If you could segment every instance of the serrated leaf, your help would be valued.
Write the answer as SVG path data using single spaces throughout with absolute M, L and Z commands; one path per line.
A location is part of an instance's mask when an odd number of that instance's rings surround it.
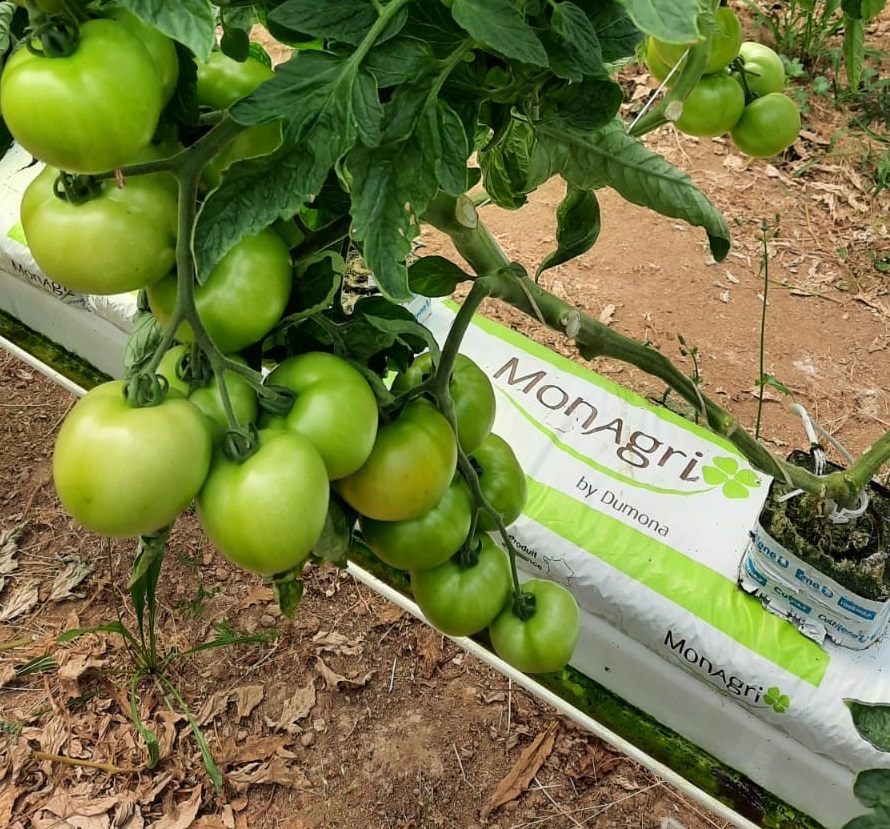
M 336 4 L 328 0 L 286 0 L 267 15 L 270 22 L 293 33 L 312 38 L 322 38 L 359 46 L 378 19 L 378 12 L 371 0 L 337 0 Z M 389 23 L 379 37 L 378 42 L 395 36 L 407 20 L 407 9 L 401 9 Z
M 602 59 L 607 64 L 616 62 L 633 55 L 643 36 L 620 2 L 616 0 L 598 0 L 589 15 L 595 27 L 602 52 Z
M 534 29 L 526 22 L 522 13 L 508 0 L 454 0 L 451 11 L 455 21 L 467 31 L 474 39 L 509 58 L 538 66 L 545 67 L 549 65 L 548 56 Z
M 430 67 L 435 58 L 428 44 L 412 37 L 397 37 L 372 48 L 363 61 L 363 68 L 376 78 L 378 86 L 383 88 L 395 86 L 420 75 Z
M 851 712 L 853 723 L 858 733 L 874 747 L 880 751 L 890 752 L 890 704 L 872 703 L 867 703 L 852 699 L 846 699 L 846 703 Z
M 542 39 L 549 58 L 550 67 L 557 76 L 578 82 L 586 75 L 605 75 L 602 51 L 596 31 L 590 19 L 579 6 L 572 2 L 561 2 L 554 5 L 550 21 L 552 32 L 542 34 Z
M 553 171 L 550 154 L 538 140 L 535 132 L 527 122 L 512 118 L 498 139 L 480 152 L 478 157 L 483 173 L 483 185 L 494 202 L 505 209 L 517 209 L 527 202 L 526 195 L 551 178 Z
M 12 2 L 6 0 L 0 4 L 0 56 L 4 55 L 10 48 L 13 42 L 11 28 L 13 19 L 17 6 Z
M 684 220 L 690 224 L 704 228 L 708 236 L 711 252 L 717 261 L 723 260 L 729 251 L 730 237 L 728 225 L 723 217 L 686 174 L 646 147 L 627 133 L 623 124 L 618 119 L 593 132 L 552 128 L 548 125 L 534 125 L 552 155 L 553 165 L 567 181 L 583 189 L 597 189 L 609 185 L 629 202 L 650 208 L 663 215 Z
M 137 311 L 133 320 L 133 329 L 127 340 L 124 356 L 125 377 L 131 377 L 137 373 L 150 361 L 161 341 L 163 333 L 163 327 L 149 311 Z
M 573 259 L 592 248 L 598 237 L 601 229 L 600 210 L 595 193 L 591 190 L 585 190 L 569 185 L 565 196 L 557 208 L 557 249 L 546 256 L 539 266 L 536 275 L 536 279 L 546 270 Z
M 856 777 L 854 784 L 854 794 L 859 802 L 867 807 L 882 810 L 890 815 L 890 767 L 881 769 L 872 769 L 861 771 Z
M 154 26 L 174 40 L 184 45 L 203 61 L 207 61 L 216 42 L 216 17 L 210 0 L 178 0 L 174 3 L 167 0 L 119 0 L 120 4 Z
M 696 22 L 700 7 L 698 0 L 671 0 L 667 3 L 662 0 L 621 0 L 621 4 L 635 24 L 642 31 L 672 43 L 689 43 L 700 39 L 701 35 Z
M 462 192 L 466 187 L 466 160 L 469 154 L 469 144 L 460 119 L 446 103 L 430 95 L 435 78 L 420 78 L 417 82 L 397 90 L 386 110 L 385 139 L 379 147 L 357 146 L 348 156 L 347 165 L 351 178 L 353 238 L 362 244 L 362 254 L 380 290 L 394 302 L 410 301 L 407 269 L 403 263 L 411 248 L 411 241 L 419 234 L 419 218 L 440 187 L 444 190 Z
M 450 296 L 461 282 L 469 280 L 473 277 L 464 272 L 460 267 L 450 260 L 444 257 L 434 255 L 421 258 L 415 261 L 408 269 L 409 288 L 412 293 L 429 297 Z
M 612 121 L 616 116 L 623 101 L 623 91 L 617 83 L 608 79 L 590 79 L 575 83 L 570 83 L 549 92 L 541 102 L 539 109 L 540 122 L 559 127 L 564 127 L 587 131 L 592 131 Z

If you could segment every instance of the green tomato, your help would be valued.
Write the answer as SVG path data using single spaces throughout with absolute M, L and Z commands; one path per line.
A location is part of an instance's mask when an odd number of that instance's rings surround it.
M 211 456 L 211 435 L 205 416 L 186 400 L 172 393 L 158 405 L 140 408 L 130 407 L 124 396 L 125 383 L 112 381 L 95 387 L 80 399 L 65 419 L 56 439 L 53 456 L 53 475 L 57 493 L 66 510 L 89 530 L 111 537 L 127 537 L 150 533 L 172 522 L 193 500 L 207 477 Z
M 325 525 L 330 495 L 326 469 L 321 457 L 307 438 L 286 430 L 259 430 L 259 450 L 241 462 L 231 461 L 220 448 L 215 452 L 209 474 L 196 500 L 198 519 L 211 542 L 227 558 L 241 568 L 265 576 L 272 576 L 295 568 L 305 561 L 318 541 Z
M 172 96 L 177 84 L 179 73 L 179 63 L 174 41 L 165 34 L 124 7 L 112 7 L 105 16 L 119 23 L 136 36 L 150 54 L 154 62 L 161 91 L 162 103 L 166 104 Z
M 374 445 L 378 428 L 378 413 L 376 396 L 361 372 L 344 359 L 326 352 L 309 352 L 285 359 L 266 378 L 266 384 L 283 386 L 296 392 L 296 399 L 290 411 L 283 417 L 263 416 L 260 423 L 265 427 L 283 427 L 303 434 L 313 443 L 325 462 L 331 480 L 342 478 L 355 472 L 366 462 Z
M 174 265 L 177 233 L 177 191 L 175 179 L 166 174 L 128 177 L 122 187 L 112 178 L 100 181 L 97 196 L 76 204 L 56 195 L 54 187 L 59 171 L 46 166 L 24 191 L 20 211 L 22 227 L 34 259 L 44 273 L 70 290 L 99 295 L 116 294 L 138 289 L 165 276 Z
M 505 525 L 511 524 L 520 516 L 527 500 L 527 484 L 524 472 L 510 445 L 499 435 L 493 433 L 488 435 L 470 455 L 470 459 L 477 471 L 481 490 L 486 499 L 500 514 Z M 481 510 L 478 519 L 478 528 L 492 533 L 497 530 L 496 522 L 487 511 Z
M 94 19 L 81 24 L 79 45 L 70 56 L 49 58 L 37 55 L 22 46 L 7 61 L 0 77 L 0 110 L 8 128 L 17 142 L 35 157 L 51 166 L 77 173 L 102 173 L 121 166 L 133 160 L 150 142 L 157 126 L 163 103 L 155 62 L 143 44 L 123 25 L 110 19 Z
M 685 134 L 702 137 L 714 137 L 728 132 L 740 118 L 745 107 L 745 98 L 740 86 L 728 73 L 703 76 L 685 99 L 681 116 L 674 122 L 676 127 Z
M 449 387 L 454 405 L 458 436 L 461 447 L 465 452 L 470 452 L 488 435 L 494 422 L 496 407 L 495 395 L 491 382 L 483 370 L 469 358 L 459 353 L 455 360 Z M 432 356 L 429 351 L 417 356 L 406 371 L 395 378 L 391 389 L 397 393 L 416 388 L 429 378 L 432 368 Z
M 361 515 L 381 521 L 402 521 L 417 517 L 437 504 L 450 485 L 456 470 L 457 456 L 457 440 L 448 422 L 431 403 L 419 398 L 406 404 L 397 417 L 379 428 L 373 448 L 366 462 L 356 472 L 333 483 L 334 488 L 343 499 Z
M 651 75 L 659 84 L 665 81 L 674 65 L 668 64 L 663 60 L 658 51 L 655 39 L 651 36 L 647 39 L 646 46 L 645 63 Z M 678 75 L 681 67 L 676 70 L 667 84 L 672 84 Z
M 580 612 L 577 602 L 567 589 L 549 580 L 541 579 L 532 579 L 522 584 L 522 592 L 534 597 L 535 606 L 533 615 L 525 620 L 516 615 L 512 602 L 505 607 L 489 626 L 489 637 L 496 654 L 518 670 L 528 673 L 546 673 L 561 670 L 571 659 L 580 631 Z
M 729 7 L 719 7 L 715 16 L 715 25 L 711 42 L 708 61 L 703 74 L 710 74 L 719 72 L 726 68 L 737 55 L 743 40 L 743 33 L 740 20 Z M 672 66 L 682 59 L 685 51 L 696 43 L 676 44 L 656 39 L 654 46 L 665 65 Z
M 362 515 L 360 522 L 361 530 L 365 541 L 378 558 L 390 566 L 402 570 L 421 570 L 436 567 L 451 558 L 466 541 L 470 530 L 473 507 L 472 497 L 463 479 L 457 475 L 438 503 L 417 517 L 402 521 L 378 521 Z
M 250 93 L 263 82 L 274 76 L 274 71 L 256 58 L 249 57 L 241 63 L 221 52 L 212 52 L 209 62 L 197 61 L 197 96 L 199 105 L 222 111 Z M 239 160 L 270 154 L 280 145 L 282 138 L 280 120 L 272 123 L 248 127 L 207 164 L 202 172 L 202 183 L 207 190 L 215 189 L 220 183 L 224 172 L 231 164 Z
M 470 636 L 486 628 L 509 602 L 512 588 L 511 570 L 508 556 L 486 533 L 477 537 L 480 544 L 477 563 L 465 568 L 455 556 L 435 568 L 411 571 L 411 590 L 417 604 L 430 624 L 449 636 Z
M 195 304 L 200 318 L 214 344 L 224 353 L 235 353 L 263 339 L 277 323 L 285 309 L 291 293 L 293 271 L 289 251 L 285 243 L 272 230 L 266 229 L 255 235 L 243 238 L 215 266 L 203 284 L 196 285 L 194 292 Z M 147 294 L 151 310 L 163 325 L 169 325 L 177 296 L 176 274 L 170 274 L 148 286 Z M 176 333 L 177 340 L 190 343 L 195 337 L 190 325 L 183 321 Z
M 744 153 L 755 158 L 769 158 L 782 152 L 794 143 L 800 131 L 801 125 L 800 112 L 796 103 L 788 96 L 778 92 L 772 92 L 754 100 L 746 106 L 740 118 L 730 132 L 733 143 Z
M 775 92 L 780 92 L 785 88 L 786 78 L 784 66 L 780 57 L 773 49 L 761 43 L 752 41 L 746 41 L 741 44 L 739 56 L 743 61 L 743 71 L 748 91 L 755 96 L 761 96 Z M 733 70 L 733 77 L 741 84 L 740 72 Z

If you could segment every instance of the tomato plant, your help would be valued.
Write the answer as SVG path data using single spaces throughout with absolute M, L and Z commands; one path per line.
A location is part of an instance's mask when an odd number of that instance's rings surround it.
M 195 307 L 211 340 L 224 353 L 237 352 L 265 337 L 280 318 L 286 307 L 292 288 L 293 269 L 288 248 L 274 231 L 266 229 L 256 234 L 245 237 L 222 258 L 204 283 L 195 287 L 194 295 Z M 176 274 L 170 274 L 148 286 L 147 294 L 152 311 L 162 323 L 167 324 L 171 321 L 178 293 Z M 189 342 L 194 336 L 190 323 L 184 321 L 175 333 L 179 340 Z
M 482 493 L 491 506 L 499 513 L 505 525 L 513 523 L 520 515 L 527 499 L 527 485 L 524 472 L 509 443 L 499 435 L 493 433 L 488 435 L 472 453 L 470 457 L 477 472 Z M 493 518 L 487 511 L 482 511 L 479 516 L 478 523 L 481 530 L 493 531 L 497 528 Z
M 109 19 L 94 19 L 80 25 L 78 44 L 70 55 L 59 57 L 48 57 L 34 53 L 23 46 L 15 51 L 6 62 L 0 76 L 0 111 L 12 136 L 34 156 L 52 166 L 76 173 L 103 173 L 132 161 L 150 142 L 157 126 L 163 102 L 156 64 L 148 50 L 126 26 Z
M 81 181 L 69 180 L 70 197 L 57 181 L 61 171 L 46 166 L 24 191 L 20 209 L 21 223 L 34 259 L 46 274 L 71 290 L 91 294 L 115 294 L 138 289 L 165 276 L 174 265 L 177 228 L 177 193 L 175 180 L 165 173 L 132 177 L 121 186 L 113 179 L 85 183 L 80 193 Z
M 779 55 L 767 45 L 753 41 L 745 41 L 740 45 L 739 56 L 741 65 L 739 69 L 733 69 L 733 76 L 742 84 L 741 76 L 744 75 L 743 87 L 754 96 L 761 96 L 775 92 L 780 92 L 785 88 L 786 78 L 784 66 Z
M 211 435 L 205 416 L 187 400 L 171 395 L 158 404 L 140 407 L 130 405 L 124 395 L 125 383 L 111 380 L 90 390 L 67 415 L 57 436 L 53 453 L 53 478 L 57 494 L 68 512 L 89 530 L 112 537 L 127 537 L 150 533 L 172 522 L 192 501 L 203 484 L 209 469 L 211 453 Z
M 685 99 L 681 116 L 675 122 L 677 129 L 689 135 L 704 137 L 718 136 L 730 131 L 739 119 L 745 107 L 745 96 L 739 84 L 727 73 L 722 73 L 703 76 Z
M 381 425 L 367 461 L 355 472 L 334 482 L 335 490 L 361 515 L 381 521 L 402 521 L 415 518 L 435 506 L 441 499 L 450 485 L 456 469 L 457 457 L 457 442 L 448 422 L 431 403 L 418 398 L 409 402 L 393 421 Z
M 433 568 L 411 571 L 411 590 L 415 600 L 429 622 L 442 632 L 452 636 L 470 636 L 486 628 L 508 602 L 512 581 L 508 556 L 486 533 L 476 537 L 478 549 L 468 562 L 458 555 Z
M 219 449 L 215 454 L 209 472 L 196 500 L 198 518 L 209 539 L 224 556 L 241 568 L 261 575 L 270 576 L 290 570 L 305 561 L 321 536 L 327 515 L 329 496 L 327 470 L 319 453 L 308 439 L 294 432 L 280 430 L 259 430 L 259 450 L 244 459 L 232 459 Z
M 493 387 L 486 374 L 467 356 L 458 353 L 455 360 L 449 386 L 454 405 L 459 443 L 465 452 L 471 452 L 489 433 L 494 422 L 496 403 Z M 425 352 L 416 358 L 407 371 L 397 376 L 393 383 L 393 391 L 402 392 L 419 386 L 428 379 L 432 370 L 432 358 L 430 352 Z
M 560 670 L 569 662 L 580 632 L 580 611 L 576 600 L 565 587 L 545 579 L 530 579 L 522 585 L 523 594 L 532 597 L 533 605 L 531 615 L 526 619 L 517 613 L 513 603 L 508 604 L 489 625 L 489 636 L 494 650 L 501 658 L 521 671 L 529 673 L 545 673 Z
M 774 156 L 784 151 L 796 140 L 801 128 L 800 112 L 796 103 L 788 96 L 778 92 L 772 92 L 754 100 L 746 106 L 740 118 L 730 132 L 732 140 L 741 151 L 753 157 L 766 158 Z
M 318 351 L 300 354 L 286 359 L 277 365 L 267 377 L 267 384 L 284 386 L 296 393 L 296 399 L 288 412 L 281 417 L 269 416 L 261 421 L 264 426 L 290 429 L 308 437 L 323 457 L 331 480 L 342 478 L 355 472 L 366 462 L 374 446 L 378 425 L 377 401 L 373 391 L 361 373 L 347 361 L 332 354 Z
M 370 549 L 385 563 L 399 570 L 421 570 L 436 567 L 451 558 L 467 540 L 471 527 L 473 499 L 463 479 L 457 476 L 437 503 L 432 507 L 414 518 L 401 521 L 379 521 L 363 516 L 360 520 L 362 534 Z

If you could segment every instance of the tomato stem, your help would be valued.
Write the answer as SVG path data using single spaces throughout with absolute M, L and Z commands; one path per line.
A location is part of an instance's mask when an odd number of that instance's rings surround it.
M 521 620 L 526 621 L 530 619 L 535 615 L 536 609 L 536 596 L 530 593 L 519 590 L 514 596 L 512 612 Z

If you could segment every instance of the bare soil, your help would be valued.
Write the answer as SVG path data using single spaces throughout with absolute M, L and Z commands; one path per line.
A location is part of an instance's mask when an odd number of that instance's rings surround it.
M 184 516 L 171 542 L 159 588 L 159 649 L 168 654 L 211 639 L 221 623 L 240 635 L 270 633 L 270 642 L 212 649 L 172 662 L 166 673 L 193 713 L 226 780 L 222 792 L 214 792 L 187 721 L 149 676 L 137 685 L 133 698 L 143 720 L 159 738 L 159 763 L 149 771 L 145 741 L 134 726 L 128 697 L 134 662 L 119 634 L 92 634 L 59 646 L 57 636 L 66 630 L 120 620 L 135 629 L 127 592 L 134 545 L 101 540 L 78 527 L 60 508 L 50 483 L 53 436 L 74 398 L 5 352 L 0 363 L 0 827 L 99 829 L 267 829 L 348 829 L 642 827 L 707 829 L 728 824 L 557 713 L 345 573 L 328 566 L 309 571 L 305 599 L 294 622 L 280 616 L 269 586 L 230 567 L 203 539 L 192 516 Z M 543 275 L 546 287 L 616 329 L 646 340 L 701 377 L 702 388 L 753 430 L 758 410 L 761 311 L 766 283 L 761 269 L 762 227 L 768 227 L 769 264 L 763 371 L 779 379 L 793 395 L 766 388 L 762 434 L 781 454 L 808 445 L 798 417 L 786 409 L 791 399 L 805 406 L 823 427 L 856 454 L 890 426 L 890 281 L 890 244 L 886 192 L 875 196 L 863 138 L 826 99 L 814 99 L 801 138 L 785 160 L 770 163 L 743 158 L 726 140 L 690 140 L 665 127 L 647 141 L 690 174 L 727 217 L 734 234 L 734 249 L 722 264 L 711 261 L 703 233 L 600 193 L 604 229 L 593 252 Z M 563 192 L 556 182 L 542 188 L 519 214 L 486 208 L 483 215 L 511 257 L 532 269 L 554 246 L 553 211 Z M 577 356 L 566 342 L 515 311 L 491 304 L 483 312 L 570 356 Z M 591 367 L 640 392 L 660 397 L 662 386 L 615 362 L 597 361 Z M 653 87 L 645 73 L 630 69 L 624 75 L 633 108 Z M 885 20 L 868 35 L 889 42 Z M 431 251 L 448 247 L 432 234 L 424 239 Z

